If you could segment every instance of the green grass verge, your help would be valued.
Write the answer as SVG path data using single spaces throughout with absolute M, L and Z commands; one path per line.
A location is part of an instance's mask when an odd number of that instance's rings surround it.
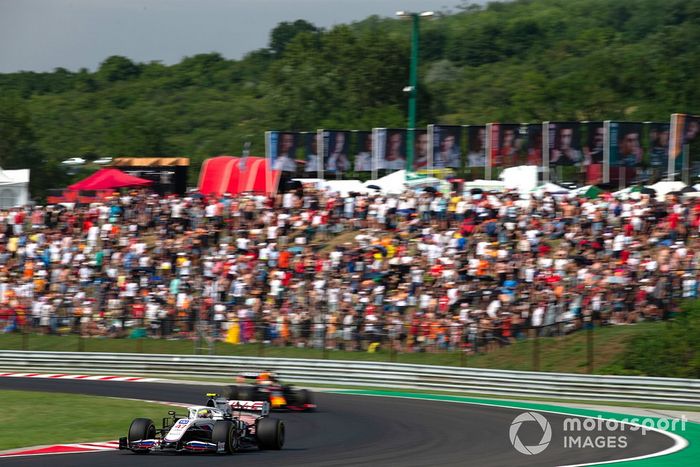
M 164 405 L 104 397 L 55 393 L 0 390 L 0 405 L 3 409 L 3 426 L 18 428 L 0 430 L 0 451 L 22 447 L 51 444 L 115 440 L 126 435 L 131 422 L 135 418 L 152 418 L 158 425 L 163 417 L 167 416 L 167 411 L 176 409 Z
M 488 353 L 466 356 L 459 352 L 423 353 L 403 353 L 393 354 L 384 348 L 374 353 L 330 350 L 325 353 L 326 358 L 337 360 L 378 361 L 433 365 L 456 366 L 464 365 L 470 367 L 529 371 L 534 369 L 536 347 L 531 339 L 492 350 Z M 19 334 L 0 334 L 0 349 L 7 350 L 113 352 L 183 354 L 195 354 L 195 343 L 189 340 L 85 338 L 81 340 L 76 335 L 56 336 L 32 335 L 25 338 Z M 620 370 L 619 362 L 632 338 L 647 333 L 651 336 L 663 330 L 664 323 L 641 323 L 631 326 L 612 326 L 595 329 L 593 338 L 594 358 L 594 372 L 599 373 L 613 373 Z M 551 372 L 587 373 L 587 332 L 578 332 L 568 336 L 539 338 L 539 370 Z M 258 356 L 285 358 L 325 358 L 321 349 L 263 346 L 255 344 L 232 345 L 218 341 L 214 346 L 215 355 Z

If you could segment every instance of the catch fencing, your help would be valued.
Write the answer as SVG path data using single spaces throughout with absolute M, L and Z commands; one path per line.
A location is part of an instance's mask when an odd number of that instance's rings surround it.
M 609 328 L 586 317 L 533 326 L 524 321 L 498 320 L 479 320 L 466 324 L 453 319 L 429 320 L 409 322 L 382 320 L 377 323 L 345 324 L 330 320 L 283 324 L 250 319 L 230 321 L 163 319 L 154 324 L 142 318 L 123 317 L 119 326 L 112 325 L 110 329 L 78 325 L 32 326 L 29 322 L 14 332 L 0 335 L 0 350 L 158 353 L 166 354 L 175 353 L 269 357 L 274 356 L 283 357 L 278 351 L 290 352 L 293 348 L 304 353 L 306 358 L 333 358 L 333 352 L 368 352 L 377 356 L 371 360 L 384 360 L 393 363 L 421 363 L 415 356 L 442 354 L 441 363 L 468 366 L 472 356 L 479 356 L 523 341 L 532 345 L 521 347 L 517 364 L 513 362 L 511 369 L 539 371 L 544 357 L 541 341 L 551 343 L 574 333 L 586 333 L 579 343 L 559 342 L 564 346 L 584 346 L 578 358 L 589 374 L 594 373 L 596 334 Z M 243 351 L 231 351 L 234 347 Z
M 280 373 L 283 380 L 298 383 L 313 383 L 328 386 L 348 386 L 366 388 L 418 389 L 438 391 L 478 393 L 503 396 L 532 397 L 593 401 L 598 400 L 700 406 L 700 380 L 667 378 L 637 377 L 515 371 L 375 362 L 191 355 L 168 355 L 154 354 L 0 351 L 0 370 L 11 372 L 64 373 L 96 373 L 120 375 L 140 375 L 165 378 L 172 376 L 198 378 L 230 378 L 232 384 L 238 372 L 265 369 Z

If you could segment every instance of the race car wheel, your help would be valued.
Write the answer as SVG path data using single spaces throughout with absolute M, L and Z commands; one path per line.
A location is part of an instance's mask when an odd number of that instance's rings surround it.
M 300 389 L 297 393 L 297 404 L 303 407 L 305 403 L 306 404 L 313 404 L 313 399 L 311 391 L 310 391 L 306 389 Z
M 240 441 L 234 423 L 229 420 L 221 420 L 216 422 L 212 434 L 212 442 L 218 445 L 220 443 L 224 443 L 225 454 L 231 454 L 235 452 L 239 449 Z
M 239 387 L 237 392 L 238 400 L 247 401 L 253 401 L 257 400 L 256 398 L 257 392 L 254 387 L 244 386 Z
M 127 439 L 129 443 L 139 440 L 148 439 L 155 439 L 156 431 L 154 423 L 151 419 L 138 418 L 133 420 L 130 426 Z M 146 454 L 150 452 L 148 449 L 144 450 L 132 449 L 133 452 L 139 454 Z
M 283 447 L 285 439 L 285 423 L 278 419 L 268 418 L 262 418 L 257 421 L 256 430 L 256 434 L 258 441 L 259 449 L 279 450 Z
M 224 392 L 224 396 L 229 400 L 240 400 L 239 397 L 240 392 L 239 391 L 239 387 L 234 385 L 229 386 L 225 387 Z

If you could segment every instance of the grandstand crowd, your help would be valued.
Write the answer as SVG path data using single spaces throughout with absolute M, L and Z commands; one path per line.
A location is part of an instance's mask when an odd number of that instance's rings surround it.
M 400 195 L 354 194 L 344 197 L 326 190 L 302 189 L 272 197 L 250 195 L 212 197 L 194 193 L 184 197 L 156 195 L 145 190 L 115 195 L 103 203 L 67 208 L 57 204 L 0 212 L 0 330 L 7 332 L 80 333 L 84 336 L 124 337 L 137 330 L 155 338 L 189 338 L 204 325 L 209 337 L 234 344 L 263 341 L 272 345 L 307 346 L 363 350 L 378 342 L 401 351 L 485 350 L 531 336 L 569 333 L 588 326 L 621 325 L 670 317 L 681 298 L 698 296 L 700 204 L 669 195 L 664 202 L 639 192 L 621 200 L 605 194 L 595 199 L 548 194 L 526 198 L 514 193 L 457 193 L 407 192 Z

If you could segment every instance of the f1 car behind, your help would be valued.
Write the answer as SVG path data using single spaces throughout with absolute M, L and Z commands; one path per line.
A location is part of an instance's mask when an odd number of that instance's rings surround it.
M 228 399 L 242 399 L 260 401 L 268 401 L 273 409 L 285 409 L 299 411 L 309 411 L 315 409 L 312 393 L 306 389 L 295 388 L 290 385 L 283 384 L 275 373 L 267 371 L 240 373 L 237 378 L 238 385 L 227 386 L 223 391 Z
M 131 423 L 127 437 L 119 438 L 119 449 L 127 449 L 138 454 L 144 454 L 156 451 L 195 452 L 207 452 L 223 454 L 230 454 L 242 449 L 257 447 L 261 449 L 279 450 L 283 447 L 285 439 L 285 424 L 280 420 L 269 417 L 269 403 L 261 401 L 228 400 L 215 394 L 207 394 L 208 398 L 206 406 L 190 406 L 186 415 L 176 415 L 175 411 L 168 411 L 169 416 L 162 419 L 162 428 L 157 429 L 151 419 L 137 418 Z

